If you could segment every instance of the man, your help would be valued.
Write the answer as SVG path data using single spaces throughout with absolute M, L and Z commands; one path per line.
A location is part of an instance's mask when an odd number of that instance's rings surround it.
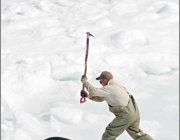
M 100 76 L 95 79 L 99 80 L 103 87 L 101 88 L 97 88 L 93 87 L 90 83 L 88 83 L 87 77 L 83 76 L 82 75 L 81 81 L 89 93 L 89 94 L 85 91 L 81 90 L 81 95 L 82 97 L 86 97 L 94 101 L 100 102 L 105 101 L 108 103 L 109 109 L 115 116 L 115 118 L 106 128 L 101 140 L 114 140 L 126 130 L 131 137 L 136 140 L 154 140 L 149 135 L 144 133 L 140 128 L 139 130 L 140 116 L 139 111 L 136 103 L 132 95 L 130 95 L 128 91 L 123 87 L 119 85 L 114 81 L 113 76 L 110 72 L 106 71 L 102 72 Z

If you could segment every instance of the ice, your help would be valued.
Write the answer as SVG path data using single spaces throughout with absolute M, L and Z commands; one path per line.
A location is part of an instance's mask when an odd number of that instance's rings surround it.
M 29 134 L 25 131 L 21 129 L 17 129 L 15 133 L 15 135 L 14 140 L 24 139 L 25 140 L 31 140 L 31 138 Z
M 55 0 L 54 2 L 58 3 L 60 6 L 72 6 L 76 3 L 72 0 Z
M 123 50 L 124 50 L 141 49 L 143 46 L 148 45 L 148 42 L 146 37 L 144 33 L 138 30 L 130 30 L 126 31 L 120 31 L 116 33 L 111 35 L 110 38 L 110 46 L 111 44 L 113 45 L 111 46 L 118 47 Z
M 49 11 L 50 9 L 49 4 L 50 6 L 49 0 L 44 0 L 40 2 L 36 7 L 40 10 L 44 11 L 45 12 Z
M 80 104 L 80 92 L 82 88 L 82 84 L 80 80 L 84 72 L 84 62 L 86 46 L 86 32 L 93 34 L 95 38 L 90 37 L 87 76 L 90 83 L 96 87 L 102 87 L 95 79 L 102 71 L 106 70 L 113 73 L 115 80 L 127 88 L 137 101 L 141 115 L 141 129 L 158 140 L 178 140 L 179 134 L 178 118 L 179 112 L 179 98 L 179 59 L 179 0 L 151 0 L 147 1 L 141 0 L 51 0 L 2 0 L 1 11 L 1 109 L 1 140 L 41 140 L 53 136 L 57 136 L 69 138 L 75 140 L 95 140 L 100 139 L 107 125 L 111 122 L 115 116 L 108 111 L 108 107 L 105 102 L 99 103 L 88 100 L 84 104 Z M 131 140 L 130 136 L 126 132 L 116 139 L 122 139 Z
M 62 105 L 61 107 L 57 108 L 51 108 L 51 110 L 50 110 L 52 115 L 60 121 L 68 124 L 79 124 L 81 122 L 83 113 L 78 109 L 74 109 L 73 105 L 72 107 L 64 106 Z
M 104 28 L 109 27 L 113 25 L 109 19 L 100 19 L 96 24 L 95 22 L 95 26 L 98 28 Z
M 137 3 L 130 1 L 126 1 L 128 2 L 124 1 L 122 2 L 117 2 L 117 4 L 113 4 L 115 5 L 111 8 L 110 12 L 113 14 L 123 15 L 126 14 L 136 12 L 138 8 Z
M 7 57 L 9 54 L 10 56 L 11 50 L 9 49 L 4 49 L 6 50 L 2 50 L 1 59 L 3 59 Z
M 26 112 L 22 112 L 22 111 L 20 112 L 15 112 L 14 119 L 14 123 L 15 127 L 23 130 L 28 133 L 31 137 L 32 139 L 32 135 L 34 138 L 38 137 L 36 138 L 40 137 L 39 138 L 43 136 L 44 134 L 48 132 L 48 124 L 47 126 L 46 122 L 39 121 L 39 119 L 34 116 L 33 115 Z
M 178 13 L 179 12 L 179 8 L 178 4 L 177 4 L 173 2 L 170 1 L 166 3 L 166 5 L 161 8 L 157 13 L 162 14 L 167 14 Z

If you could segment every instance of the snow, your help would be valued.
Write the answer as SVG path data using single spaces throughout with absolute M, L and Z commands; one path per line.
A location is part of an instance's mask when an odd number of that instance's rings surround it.
M 151 0 L 147 1 L 141 0 L 64 0 L 2 0 L 1 11 L 1 95 L 1 140 L 41 140 L 53 136 L 57 136 L 69 138 L 75 140 L 96 140 L 100 139 L 108 123 L 112 121 L 114 115 L 108 111 L 108 107 L 105 102 L 99 103 L 93 102 L 89 100 L 84 104 L 80 104 L 80 91 L 82 86 L 80 79 L 84 71 L 84 60 L 86 45 L 86 32 L 92 33 L 96 38 L 90 38 L 90 44 L 87 75 L 90 83 L 97 87 L 102 86 L 95 79 L 104 70 L 110 71 L 114 76 L 116 81 L 126 87 L 135 98 L 138 104 L 141 114 L 141 129 L 145 132 L 151 135 L 154 139 L 163 140 L 179 140 L 179 71 L 179 0 Z M 117 140 L 123 139 L 130 140 L 131 138 L 125 131 Z
M 119 32 L 112 35 L 111 34 L 110 41 L 110 45 L 115 46 L 113 47 L 118 47 L 124 50 L 141 49 L 141 47 L 145 46 L 148 43 L 146 37 L 141 31 L 137 30 L 129 30 L 125 31 L 119 31 Z

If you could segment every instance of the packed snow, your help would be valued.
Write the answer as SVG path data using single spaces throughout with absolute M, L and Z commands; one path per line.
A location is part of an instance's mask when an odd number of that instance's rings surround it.
M 110 71 L 114 76 L 115 80 L 127 88 L 137 101 L 141 115 L 141 129 L 152 136 L 156 140 L 179 140 L 179 45 L 179 0 L 174 0 L 82 0 L 1 0 L 1 7 L 1 140 L 41 140 L 53 136 L 65 137 L 74 140 L 100 140 L 105 128 L 115 116 L 109 112 L 106 102 L 98 103 L 87 100 L 85 104 L 80 104 L 80 91 L 82 88 L 82 84 L 80 80 L 84 72 L 84 61 L 86 45 L 86 32 L 93 34 L 96 38 L 90 38 L 90 46 L 89 51 L 87 76 L 90 83 L 97 87 L 102 87 L 95 79 L 104 70 Z M 117 140 L 123 139 L 128 140 L 132 139 L 125 131 Z

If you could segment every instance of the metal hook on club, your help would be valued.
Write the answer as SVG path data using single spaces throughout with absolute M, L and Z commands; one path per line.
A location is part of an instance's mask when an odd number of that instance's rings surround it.
M 91 32 L 87 32 L 86 34 L 95 38 L 92 34 L 89 33 Z

